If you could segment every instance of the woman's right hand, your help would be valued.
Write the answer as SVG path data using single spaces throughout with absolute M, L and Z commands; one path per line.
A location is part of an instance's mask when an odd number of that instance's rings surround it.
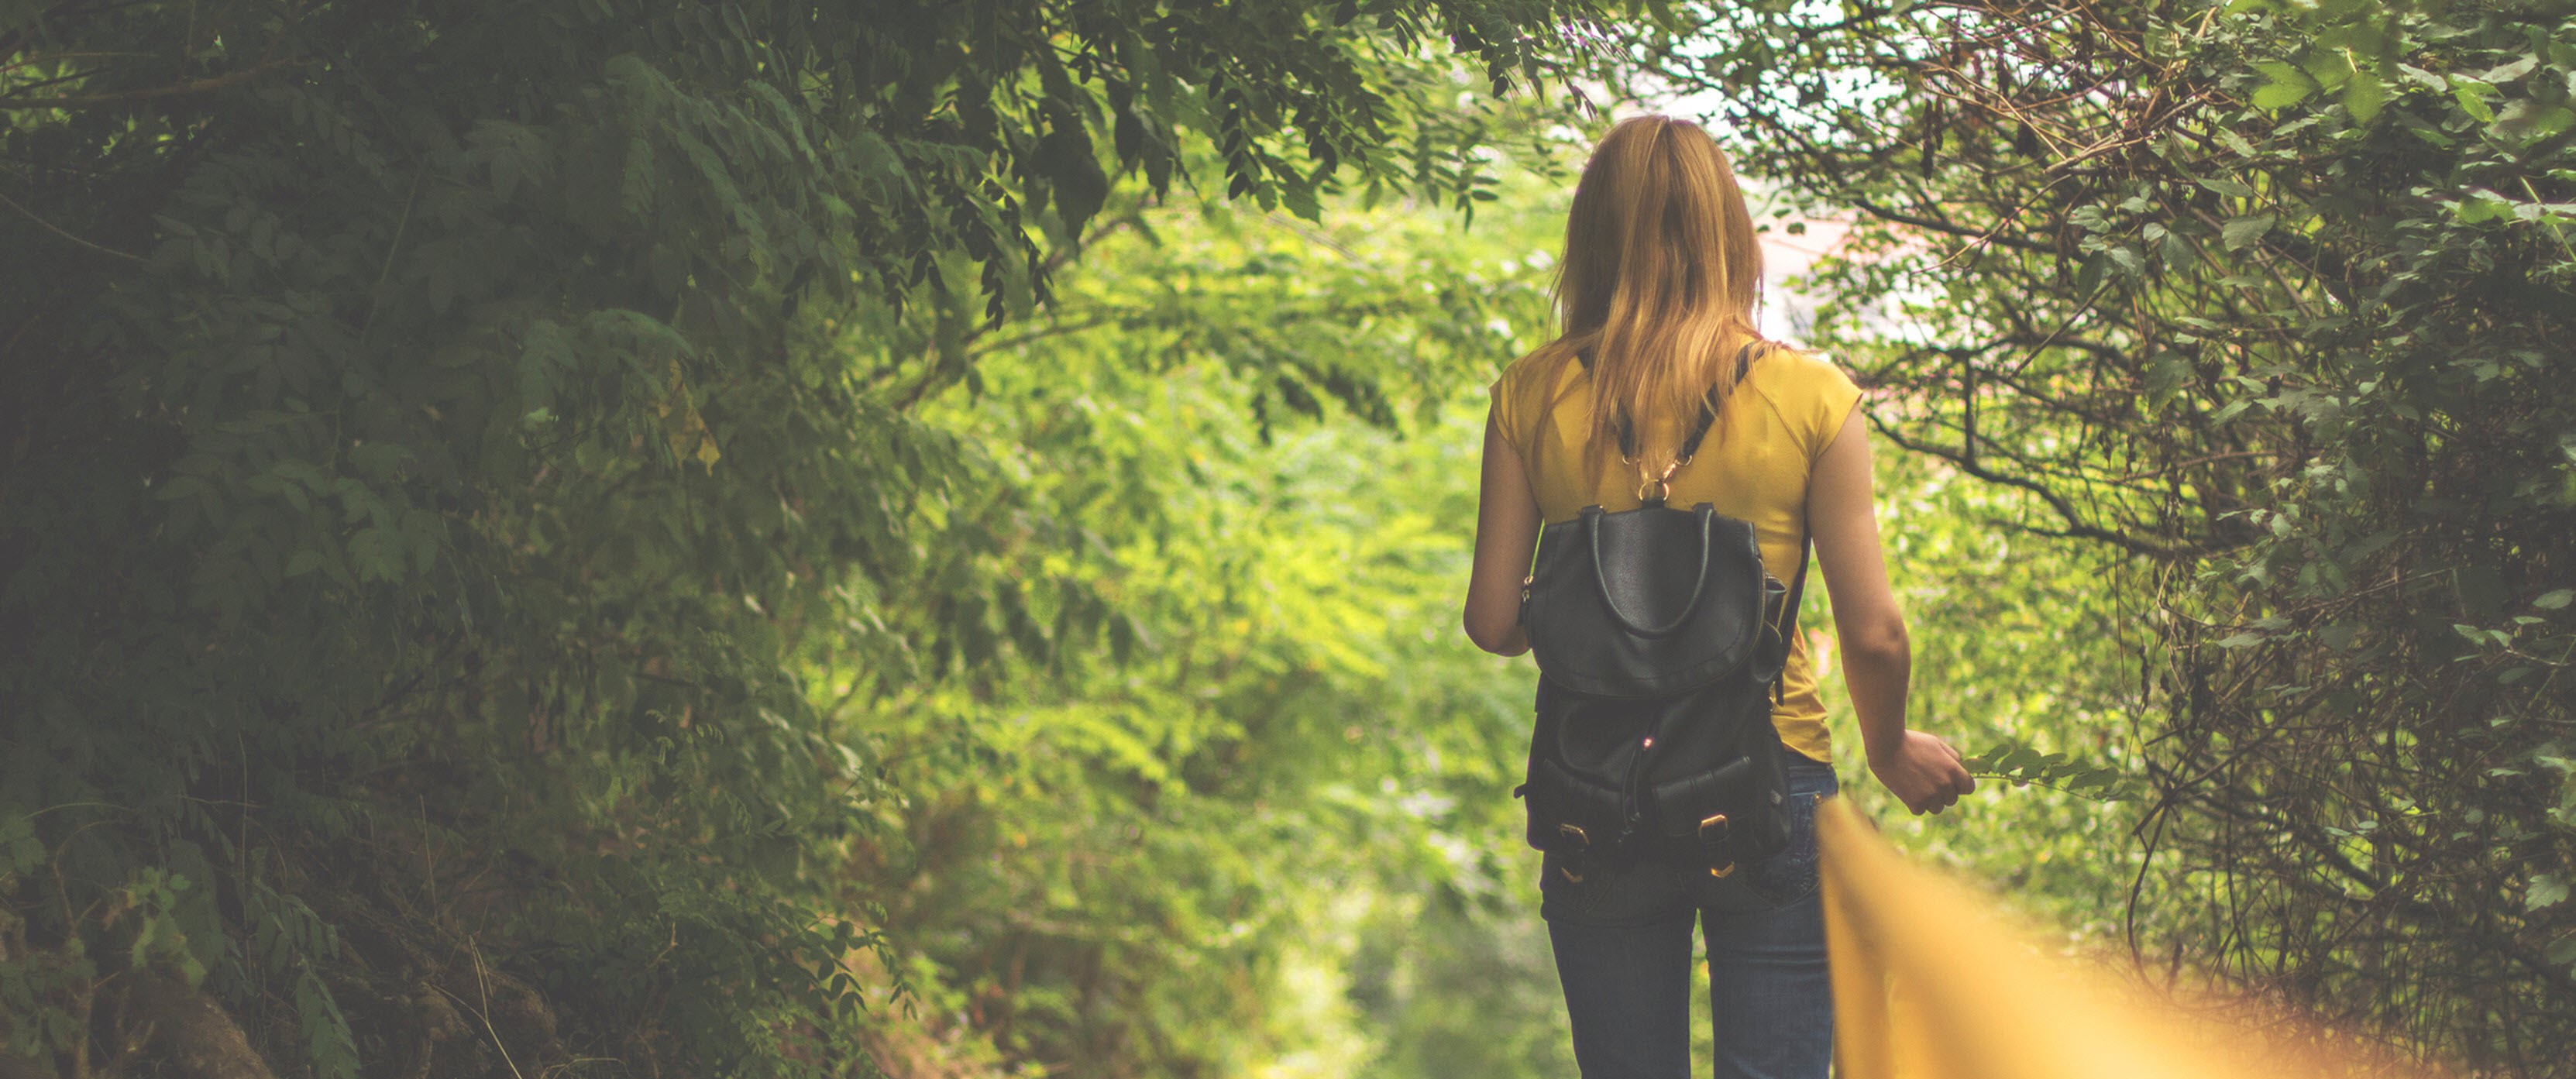
M 1975 788 L 1975 783 L 1964 767 L 1959 753 L 1938 736 L 1907 728 L 1896 745 L 1869 752 L 1869 768 L 1882 784 L 1915 814 L 1939 813 Z

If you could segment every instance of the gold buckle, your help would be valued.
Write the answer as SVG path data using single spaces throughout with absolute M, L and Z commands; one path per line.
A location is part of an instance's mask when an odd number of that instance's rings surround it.
M 1571 823 L 1559 823 L 1558 834 L 1562 837 L 1570 837 L 1576 845 L 1575 853 L 1588 852 L 1589 844 L 1588 834 L 1580 827 Z M 1571 868 L 1560 863 L 1560 872 L 1568 882 L 1579 883 L 1585 878 Z
M 1715 827 L 1721 830 L 1720 839 L 1725 838 L 1727 832 L 1731 830 L 1727 816 L 1722 813 L 1717 813 L 1700 820 L 1698 828 L 1698 837 L 1701 842 L 1707 842 L 1711 839 L 1708 834 L 1711 828 Z
M 1724 839 L 1731 829 L 1729 820 L 1724 813 L 1715 813 L 1700 820 L 1698 828 L 1698 838 L 1703 844 L 1710 841 L 1709 831 L 1713 827 L 1719 830 L 1719 839 Z M 1729 875 L 1737 868 L 1736 863 L 1730 862 L 1723 866 L 1710 868 L 1711 877 L 1721 879 Z

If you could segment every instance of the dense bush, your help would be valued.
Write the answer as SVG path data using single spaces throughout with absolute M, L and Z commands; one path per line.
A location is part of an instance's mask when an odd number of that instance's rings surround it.
M 1525 1 L 1233 5 L 1021 4 L 68 2 L 0 4 L 0 414 L 0 1009 L 9 1069 L 122 1076 L 205 1057 L 224 1074 L 821 1074 L 863 1070 L 864 978 L 903 974 L 866 958 L 882 926 L 853 900 L 851 850 L 885 842 L 905 789 L 857 712 L 966 726 L 1004 714 L 984 693 L 1022 670 L 1125 663 L 1144 644 L 1120 586 L 1078 566 L 1096 536 L 1008 497 L 974 440 L 919 414 L 951 386 L 979 389 L 978 355 L 1048 300 L 1050 272 L 1104 226 L 1104 205 L 1201 190 L 1306 215 L 1337 186 L 1418 193 L 1450 211 L 1491 195 L 1478 156 L 1491 85 L 1553 78 L 1566 9 Z M 1402 370 L 1271 349 L 1246 393 L 1280 416 L 1335 400 L 1383 412 Z
M 2206 964 L 2484 1070 L 2565 1076 L 2576 1053 L 2576 782 L 2576 688 L 2561 677 L 2576 649 L 2569 542 L 2576 533 L 2576 412 L 2567 347 L 2576 305 L 2575 10 L 2563 4 L 2238 3 L 1733 5 L 1640 46 L 1670 86 L 1706 91 L 1747 134 L 1748 170 L 1788 181 L 1820 215 L 1851 213 L 1855 242 L 1818 280 L 1845 299 L 1818 332 L 1911 408 L 1880 416 L 1886 436 L 2027 497 L 2024 530 L 2097 541 L 2124 559 L 2123 605 L 2135 612 L 2143 765 L 2156 793 L 2139 827 L 2142 909 L 2163 923 L 2145 942 L 2175 964 Z

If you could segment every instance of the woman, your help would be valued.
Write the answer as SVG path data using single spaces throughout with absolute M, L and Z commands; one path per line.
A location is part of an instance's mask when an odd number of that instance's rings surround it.
M 1609 512 L 1638 506 L 1642 479 L 1664 473 L 1706 399 L 1717 401 L 1716 418 L 1696 453 L 1669 476 L 1671 504 L 1713 503 L 1719 513 L 1754 523 L 1766 567 L 1786 579 L 1810 534 L 1827 586 L 1870 771 L 1913 812 L 1938 812 L 1974 788 L 1955 749 L 1903 723 L 1910 660 L 1907 633 L 1887 580 L 1872 508 L 1871 454 L 1854 384 L 1831 363 L 1763 341 L 1753 321 L 1762 269 L 1751 220 L 1727 160 L 1707 134 L 1691 122 L 1649 115 L 1621 122 L 1596 147 L 1575 192 L 1556 289 L 1563 336 L 1511 365 L 1492 388 L 1473 570 L 1464 612 L 1465 631 L 1485 651 L 1514 656 L 1529 648 L 1517 618 L 1521 588 L 1541 528 L 1596 503 Z M 1575 878 L 1542 867 L 1542 904 L 1569 1010 L 1576 1057 L 1586 1078 L 1687 1076 L 1692 922 L 1705 926 L 1720 1079 L 1825 1079 L 1831 1057 L 1832 1021 L 1813 828 L 1814 805 L 1837 790 L 1813 662 L 1802 639 L 1794 640 L 1773 721 L 1790 752 L 1792 847 L 1717 884 L 1657 862 Z M 1636 417 L 1636 460 L 1623 460 L 1616 431 L 1625 417 Z

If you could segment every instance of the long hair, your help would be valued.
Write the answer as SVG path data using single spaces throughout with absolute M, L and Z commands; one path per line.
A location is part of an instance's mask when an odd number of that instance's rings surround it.
M 1697 123 L 1649 114 L 1619 122 L 1596 146 L 1577 183 L 1553 291 L 1562 335 L 1540 350 L 1560 364 L 1588 354 L 1593 396 L 1585 459 L 1586 477 L 1599 477 L 1606 450 L 1617 446 L 1622 423 L 1634 432 L 1638 468 L 1651 476 L 1676 457 L 1683 433 L 1707 403 L 1721 411 L 1737 380 L 1737 352 L 1762 339 L 1753 319 L 1762 277 L 1761 254 L 1741 191 L 1725 154 Z

